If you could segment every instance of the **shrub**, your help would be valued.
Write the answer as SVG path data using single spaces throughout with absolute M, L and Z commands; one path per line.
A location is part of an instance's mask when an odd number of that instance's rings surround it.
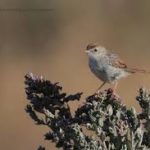
M 61 86 L 57 83 L 52 83 L 48 80 L 46 80 L 41 76 L 36 76 L 31 73 L 26 75 L 25 76 L 25 89 L 27 97 L 29 103 L 26 107 L 26 111 L 37 125 L 42 125 L 47 126 L 51 129 L 45 135 L 45 139 L 56 143 L 56 148 L 61 148 L 65 150 L 146 150 L 150 149 L 150 94 L 146 89 L 142 88 L 139 89 L 139 93 L 136 99 L 138 101 L 141 108 L 141 112 L 137 113 L 134 107 L 132 108 L 128 108 L 122 103 L 120 98 L 114 95 L 112 90 L 110 89 L 104 91 L 99 94 L 94 94 L 86 98 L 86 102 L 81 105 L 73 114 L 71 111 L 68 102 L 78 100 L 78 102 L 81 98 L 82 93 L 81 92 L 74 94 L 69 95 L 64 92 Z M 93 132 L 93 136 L 89 136 L 87 133 L 87 129 Z M 45 147 L 39 146 L 38 150 L 45 150 Z M 43 115 L 39 118 L 39 113 Z

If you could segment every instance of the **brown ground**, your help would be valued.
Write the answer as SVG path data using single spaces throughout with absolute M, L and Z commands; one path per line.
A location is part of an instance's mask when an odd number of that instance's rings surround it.
M 2 0 L 0 3 L 0 71 L 1 69 L 0 78 L 0 98 L 1 102 L 0 109 L 0 149 L 7 150 L 35 150 L 39 144 L 47 145 L 47 149 L 55 150 L 54 145 L 43 140 L 43 134 L 49 129 L 36 126 L 26 114 L 24 110 L 25 106 L 27 103 L 24 91 L 24 75 L 28 72 L 32 72 L 36 74 L 42 74 L 47 78 L 54 82 L 59 81 L 64 88 L 65 91 L 72 93 L 83 91 L 85 97 L 95 91 L 101 82 L 92 74 L 91 74 L 87 64 L 87 58 L 84 49 L 89 42 L 97 42 L 119 53 L 122 57 L 130 66 L 149 69 L 150 71 L 150 61 L 149 57 L 150 53 L 150 1 L 144 0 L 143 1 L 139 0 L 134 1 L 126 0 L 91 0 L 82 1 L 78 0 L 72 1 L 68 0 L 60 1 L 36 1 L 32 0 L 28 1 L 24 0 L 20 1 L 16 0 L 14 2 L 7 0 Z M 120 82 L 118 92 L 128 106 L 134 106 L 140 110 L 134 99 L 140 86 L 150 87 L 150 76 L 148 75 L 137 74 L 124 79 Z M 2 11 L 3 8 L 53 8 L 53 11 Z M 74 102 L 75 108 L 76 108 L 78 104 Z M 108 84 L 105 88 L 109 88 Z

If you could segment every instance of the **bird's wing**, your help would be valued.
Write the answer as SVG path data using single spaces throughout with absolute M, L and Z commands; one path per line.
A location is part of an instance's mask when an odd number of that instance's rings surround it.
M 112 65 L 118 68 L 125 68 L 123 69 L 127 68 L 127 66 L 121 59 L 117 59 L 112 61 Z
M 108 53 L 110 54 L 107 54 L 110 59 L 110 64 L 115 67 L 118 68 L 123 68 L 123 69 L 127 68 L 127 65 L 121 60 L 117 54 L 113 53 Z
M 108 60 L 110 60 L 110 64 L 115 67 L 118 68 L 119 68 L 123 69 L 129 73 L 137 73 L 135 72 L 144 73 L 150 73 L 150 71 L 147 71 L 143 69 L 141 69 L 129 67 L 121 60 L 117 54 L 113 53 L 109 53 L 107 54 L 110 59 Z
M 134 70 L 136 69 L 130 68 L 121 60 L 117 54 L 113 53 L 109 53 L 108 56 L 110 59 L 110 64 L 115 67 L 118 68 L 123 69 L 128 72 L 131 73 L 135 73 L 138 71 Z

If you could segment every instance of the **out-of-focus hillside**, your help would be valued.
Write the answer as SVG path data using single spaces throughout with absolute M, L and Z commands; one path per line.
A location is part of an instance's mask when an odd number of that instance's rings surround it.
M 31 120 L 26 114 L 24 110 L 26 103 L 26 99 L 24 89 L 24 75 L 28 72 L 32 72 L 36 74 L 41 74 L 54 82 L 59 81 L 66 91 L 72 93 L 80 91 L 84 92 L 84 97 L 93 93 L 101 83 L 89 70 L 86 55 L 84 51 L 87 44 L 92 42 L 96 42 L 120 54 L 122 59 L 130 66 L 142 68 L 150 70 L 150 62 L 149 58 L 150 54 L 150 1 L 146 0 L 141 1 L 139 0 L 134 1 L 124 0 L 90 0 L 82 1 L 78 0 L 74 1 L 70 0 L 57 1 L 59 0 L 48 1 L 32 0 L 28 1 L 24 0 L 16 0 L 12 1 L 8 0 L 0 0 L 0 67 L 1 71 L 0 76 L 1 81 L 0 88 L 0 98 L 1 102 L 0 109 L 0 116 L 1 120 L 0 127 L 0 149 L 12 149 L 17 150 L 36 149 L 39 144 L 44 144 L 51 149 L 55 149 L 53 144 L 44 141 L 42 137 L 46 130 L 47 129 L 35 126 Z M 134 106 L 138 108 L 137 104 L 134 99 L 137 93 L 136 92 L 141 85 L 148 87 L 150 87 L 150 76 L 148 75 L 137 74 L 122 80 L 119 85 L 118 93 L 122 97 L 129 107 Z M 17 8 L 29 11 L 18 11 L 14 9 Z M 77 108 L 77 103 L 75 103 L 73 109 Z M 105 88 L 109 88 L 108 84 Z

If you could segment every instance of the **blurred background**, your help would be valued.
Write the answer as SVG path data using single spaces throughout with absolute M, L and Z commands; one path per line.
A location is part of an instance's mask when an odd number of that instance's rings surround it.
M 80 105 L 84 102 L 84 98 L 95 91 L 101 83 L 90 71 L 88 67 L 87 57 L 84 51 L 88 43 L 95 42 L 100 44 L 111 50 L 113 50 L 120 54 L 122 59 L 130 66 L 146 69 L 150 70 L 150 0 L 73 0 L 29 0 L 1 0 L 0 3 L 0 88 L 0 119 L 0 149 L 7 150 L 36 150 L 39 144 L 45 145 L 48 149 L 55 150 L 54 144 L 44 141 L 43 136 L 48 129 L 40 126 L 36 126 L 25 112 L 24 109 L 27 103 L 26 96 L 24 90 L 24 75 L 29 72 L 33 72 L 35 74 L 42 75 L 53 82 L 60 82 L 66 92 L 71 93 L 82 91 L 84 92 Z M 118 92 L 123 101 L 130 107 L 135 106 L 139 112 L 139 107 L 135 99 L 139 87 L 144 86 L 150 89 L 150 75 L 136 74 L 120 81 Z M 74 110 L 80 103 L 74 102 L 72 106 Z M 106 85 L 103 89 L 110 87 L 110 85 Z

